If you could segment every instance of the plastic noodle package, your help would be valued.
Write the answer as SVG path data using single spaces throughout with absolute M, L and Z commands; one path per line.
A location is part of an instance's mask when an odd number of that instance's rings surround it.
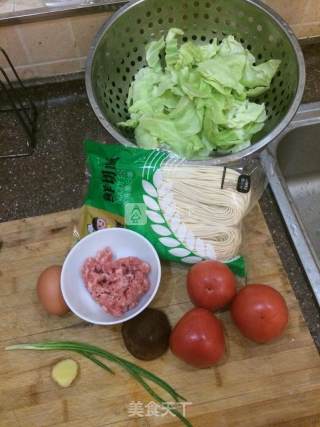
M 238 255 L 241 242 L 241 233 L 240 224 L 250 205 L 250 193 L 241 193 L 236 190 L 239 173 L 231 169 L 226 169 L 223 188 L 220 188 L 224 171 L 223 167 L 206 166 L 192 167 L 180 166 L 182 167 L 165 167 L 156 172 L 153 178 L 153 182 L 158 194 L 158 202 L 164 218 L 169 227 L 178 239 L 184 244 L 185 248 L 197 256 L 203 258 L 211 258 L 226 261 Z M 188 256 L 182 261 L 189 262 Z M 152 220 L 152 216 L 148 214 L 149 219 Z M 165 238 L 161 241 L 166 244 Z
M 242 277 L 245 273 L 244 260 L 239 254 L 242 241 L 241 223 L 248 211 L 262 194 L 265 186 L 265 178 L 261 166 L 252 160 L 244 166 L 233 167 L 214 166 L 204 161 L 188 162 L 166 151 L 126 147 L 119 145 L 106 145 L 86 140 L 85 149 L 90 176 L 89 184 L 77 231 L 79 239 L 87 234 L 106 227 L 124 226 L 143 235 L 153 244 L 161 259 L 191 264 L 207 259 L 214 259 L 224 262 L 237 274 Z

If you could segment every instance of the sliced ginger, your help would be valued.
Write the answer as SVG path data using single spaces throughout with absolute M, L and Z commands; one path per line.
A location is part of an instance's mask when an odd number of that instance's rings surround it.
M 77 362 L 72 359 L 66 359 L 60 361 L 53 366 L 51 374 L 52 378 L 56 383 L 62 387 L 69 387 L 78 375 L 79 370 L 79 366 Z

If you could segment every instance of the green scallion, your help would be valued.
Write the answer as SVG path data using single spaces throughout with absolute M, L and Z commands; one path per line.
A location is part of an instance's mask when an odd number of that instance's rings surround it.
M 161 405 L 165 405 L 166 401 L 148 384 L 147 379 L 157 385 L 169 394 L 176 402 L 185 401 L 185 398 L 175 391 L 175 389 L 166 382 L 151 372 L 135 364 L 112 353 L 95 346 L 89 344 L 78 342 L 56 341 L 54 342 L 46 342 L 34 343 L 18 344 L 6 347 L 6 350 L 28 350 L 53 351 L 58 350 L 75 352 L 85 357 L 105 370 L 112 374 L 114 374 L 113 370 L 111 369 L 97 357 L 102 358 L 117 364 L 129 373 L 148 393 L 155 400 Z M 192 425 L 188 419 L 179 411 L 173 408 L 169 407 L 169 411 L 174 415 L 179 418 L 184 425 L 188 427 L 192 427 Z

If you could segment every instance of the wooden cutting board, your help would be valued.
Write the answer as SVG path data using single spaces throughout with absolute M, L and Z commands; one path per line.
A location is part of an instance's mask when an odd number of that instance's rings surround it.
M 182 424 L 172 416 L 149 416 L 146 406 L 151 399 L 136 383 L 117 367 L 115 377 L 80 357 L 75 356 L 81 367 L 81 375 L 69 389 L 61 389 L 50 379 L 50 368 L 58 360 L 67 355 L 60 352 L 5 352 L 5 346 L 20 342 L 33 342 L 47 340 L 76 340 L 98 345 L 132 360 L 123 345 L 119 327 L 105 327 L 89 325 L 71 314 L 63 318 L 48 316 L 38 304 L 34 285 L 40 272 L 50 264 L 61 264 L 71 244 L 72 223 L 77 219 L 77 211 L 68 211 L 49 215 L 0 224 L 0 307 L 0 427 L 89 427 L 177 426 Z M 245 243 L 243 251 L 248 265 L 249 281 L 270 284 L 284 295 L 290 310 L 290 324 L 284 336 L 269 345 L 257 345 L 244 339 L 234 327 L 227 311 L 219 316 L 224 322 L 228 346 L 228 356 L 220 366 L 204 370 L 196 370 L 179 361 L 169 351 L 164 357 L 152 362 L 139 363 L 169 382 L 192 403 L 187 408 L 187 414 L 195 427 L 264 426 L 320 426 L 320 360 L 259 208 L 257 207 L 248 216 L 244 230 Z M 153 305 L 166 311 L 173 325 L 191 306 L 185 288 L 186 267 L 165 264 L 161 286 Z M 128 417 L 129 403 L 136 409 L 142 406 L 144 417 Z

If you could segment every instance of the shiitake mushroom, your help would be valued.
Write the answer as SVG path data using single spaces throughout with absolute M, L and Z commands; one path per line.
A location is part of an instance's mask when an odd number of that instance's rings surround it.
M 126 322 L 122 326 L 122 334 L 126 348 L 132 355 L 138 359 L 145 360 L 152 360 L 158 358 L 166 352 L 169 346 L 169 339 L 171 332 L 171 327 L 168 319 L 165 313 L 157 309 L 148 308 L 134 318 Z

